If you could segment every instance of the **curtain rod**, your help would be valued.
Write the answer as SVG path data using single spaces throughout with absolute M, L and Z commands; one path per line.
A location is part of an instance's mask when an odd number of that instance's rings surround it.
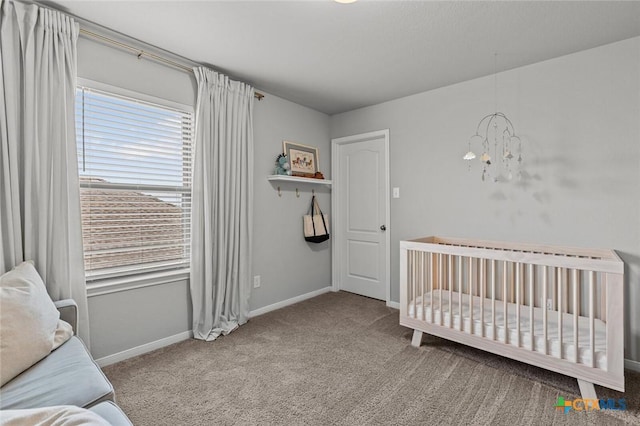
M 156 61 L 173 67 L 189 73 L 193 72 L 192 68 L 153 53 L 145 51 L 107 37 L 82 28 L 80 30 L 81 34 L 121 48 L 135 53 L 140 60 L 143 57 L 148 57 Z M 260 101 L 263 99 L 265 95 L 259 92 L 255 91 L 253 96 Z

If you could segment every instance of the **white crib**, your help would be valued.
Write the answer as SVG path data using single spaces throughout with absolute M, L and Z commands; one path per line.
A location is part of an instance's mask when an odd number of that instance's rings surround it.
M 624 295 L 623 288 L 624 264 L 613 250 L 597 250 L 431 237 L 400 242 L 400 324 L 414 329 L 412 344 L 420 347 L 423 332 L 438 336 L 577 378 L 583 399 L 597 399 L 594 384 L 624 392 Z

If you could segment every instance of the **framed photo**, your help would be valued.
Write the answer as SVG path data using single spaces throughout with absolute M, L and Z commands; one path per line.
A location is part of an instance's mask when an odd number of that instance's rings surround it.
M 319 157 L 317 148 L 296 143 L 295 142 L 283 141 L 283 148 L 284 154 L 288 157 L 291 170 L 293 176 L 312 177 L 319 171 Z

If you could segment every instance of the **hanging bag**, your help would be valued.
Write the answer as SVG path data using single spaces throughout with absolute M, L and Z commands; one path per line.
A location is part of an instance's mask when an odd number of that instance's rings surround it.
M 314 195 L 311 201 L 310 211 L 309 214 L 303 216 L 304 237 L 306 241 L 314 243 L 320 243 L 329 239 L 329 225 L 328 216 L 323 214 Z

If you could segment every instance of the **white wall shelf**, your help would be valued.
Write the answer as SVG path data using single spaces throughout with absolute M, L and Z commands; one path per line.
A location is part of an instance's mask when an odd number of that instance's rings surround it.
M 278 184 L 277 188 L 278 196 L 282 198 L 282 193 L 281 189 L 280 184 L 286 182 L 296 184 L 300 183 L 304 184 L 317 185 L 324 185 L 330 189 L 332 184 L 331 180 L 308 178 L 294 176 L 282 175 L 267 175 L 267 180 Z M 297 198 L 301 197 L 300 196 L 300 191 L 296 186 L 295 193 Z M 316 190 L 312 189 L 312 194 L 315 195 L 315 191 Z
M 280 175 L 269 175 L 266 180 L 273 181 L 285 182 L 304 183 L 320 185 L 324 185 L 330 187 L 332 186 L 332 180 L 321 179 L 307 178 L 294 176 Z

